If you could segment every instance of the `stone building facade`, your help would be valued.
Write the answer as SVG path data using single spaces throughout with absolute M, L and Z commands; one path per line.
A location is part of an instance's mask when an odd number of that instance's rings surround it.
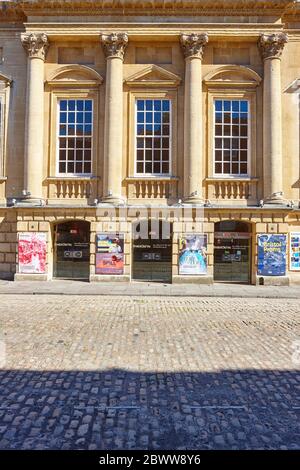
M 58 277 L 106 281 L 155 280 L 169 282 L 242 282 L 254 284 L 277 284 L 300 283 L 300 59 L 300 2 L 288 0 L 156 0 L 94 0 L 54 1 L 13 0 L 0 3 L 0 278 L 49 280 Z

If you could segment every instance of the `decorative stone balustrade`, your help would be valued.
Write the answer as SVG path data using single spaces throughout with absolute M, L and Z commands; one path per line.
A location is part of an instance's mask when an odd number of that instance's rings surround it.
M 207 191 L 207 198 L 212 201 L 216 201 L 218 203 L 229 201 L 232 202 L 232 201 L 241 202 L 247 203 L 248 201 L 255 202 L 257 201 L 257 186 L 258 178 L 208 178 L 206 179 Z
M 178 184 L 178 178 L 172 177 L 159 177 L 155 178 L 151 177 L 137 177 L 133 178 L 126 178 L 127 188 L 127 196 L 129 200 L 132 199 L 175 199 L 177 198 Z

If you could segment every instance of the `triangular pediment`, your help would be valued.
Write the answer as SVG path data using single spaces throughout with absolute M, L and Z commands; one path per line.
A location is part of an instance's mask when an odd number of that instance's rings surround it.
M 125 84 L 133 86 L 169 86 L 176 87 L 181 83 L 181 78 L 177 75 L 163 68 L 156 65 L 150 65 L 146 67 L 125 79 Z

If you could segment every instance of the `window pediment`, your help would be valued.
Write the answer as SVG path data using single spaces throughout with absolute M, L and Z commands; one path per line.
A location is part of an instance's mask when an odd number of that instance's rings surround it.
M 248 88 L 256 88 L 260 84 L 262 80 L 260 76 L 254 71 L 248 67 L 240 66 L 224 66 L 216 69 L 209 73 L 204 79 L 204 83 L 209 87 L 218 87 L 222 88 L 227 87 L 235 88 L 239 87 Z
M 181 78 L 177 75 L 163 68 L 156 65 L 149 65 L 138 72 L 130 76 L 123 82 L 129 86 L 170 87 L 176 87 L 181 83 Z
M 73 65 L 71 66 L 61 67 L 49 76 L 47 83 L 48 85 L 57 86 L 96 86 L 100 85 L 103 81 L 102 76 L 95 71 L 89 67 L 81 65 Z

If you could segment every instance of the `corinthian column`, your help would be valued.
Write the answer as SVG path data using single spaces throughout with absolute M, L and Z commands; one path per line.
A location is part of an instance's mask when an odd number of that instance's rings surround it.
M 104 151 L 104 194 L 103 201 L 118 204 L 123 202 L 122 197 L 122 172 L 123 138 L 123 63 L 125 52 L 128 42 L 128 36 L 124 33 L 113 33 L 109 35 L 101 35 L 103 49 L 107 60 L 106 74 L 105 120 Z
M 263 115 L 263 155 L 264 177 L 264 199 L 265 203 L 274 204 L 284 203 L 283 190 L 283 185 L 282 140 L 282 103 L 281 74 L 281 58 L 284 47 L 288 40 L 287 34 L 282 33 L 270 34 L 262 34 L 259 39 L 258 45 L 264 62 L 264 95 L 263 102 L 264 106 Z
M 21 42 L 28 55 L 27 82 L 26 122 L 25 139 L 25 157 L 24 180 L 24 189 L 23 193 L 24 197 L 29 203 L 36 204 L 40 204 L 43 197 L 42 187 L 43 173 L 43 150 L 44 104 L 44 63 L 49 46 L 47 35 L 43 33 L 25 33 L 21 35 Z
M 203 203 L 202 190 L 202 184 L 203 174 L 202 170 L 203 164 L 203 157 L 202 150 L 203 146 L 202 135 L 202 61 L 205 46 L 208 42 L 208 34 L 196 34 L 194 33 L 189 35 L 183 34 L 180 39 L 181 44 L 185 58 L 185 95 L 184 118 L 184 202 L 191 203 Z

